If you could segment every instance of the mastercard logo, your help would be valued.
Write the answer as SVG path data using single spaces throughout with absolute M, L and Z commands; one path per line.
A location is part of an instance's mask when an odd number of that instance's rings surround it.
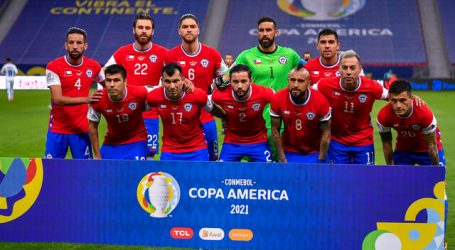
M 253 233 L 251 230 L 247 229 L 231 229 L 229 232 L 229 238 L 234 241 L 251 241 L 253 238 Z

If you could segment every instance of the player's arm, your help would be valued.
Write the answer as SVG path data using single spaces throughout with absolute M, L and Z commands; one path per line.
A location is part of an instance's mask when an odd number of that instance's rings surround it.
M 325 162 L 327 158 L 327 154 L 330 142 L 331 132 L 330 126 L 331 122 L 330 118 L 329 120 L 320 122 L 319 127 L 321 131 L 321 136 L 320 149 L 318 159 L 318 161 L 323 162 Z
M 271 131 L 272 139 L 274 143 L 278 157 L 280 162 L 287 162 L 287 160 L 285 156 L 283 145 L 280 132 L 282 121 L 281 117 L 279 117 L 271 116 Z
M 436 141 L 436 133 L 434 130 L 433 132 L 426 134 L 425 132 L 424 137 L 424 138 L 428 145 L 428 151 L 430 159 L 432 163 L 432 165 L 439 165 L 439 160 L 438 147 Z
M 103 94 L 101 90 L 95 91 L 97 92 L 92 93 L 87 97 L 72 97 L 64 96 L 62 92 L 62 89 L 60 85 L 51 85 L 53 86 L 49 86 L 51 93 L 51 97 L 53 101 L 56 105 L 71 105 L 88 104 L 98 102 L 101 98 Z
M 392 132 L 390 131 L 386 132 L 381 132 L 379 133 L 381 138 L 385 160 L 387 165 L 394 165 L 393 155 L 392 138 Z
M 215 103 L 212 99 L 212 95 L 209 95 L 207 99 L 207 103 L 204 107 L 205 110 L 215 116 L 219 118 L 224 119 L 226 118 L 226 113 L 222 108 L 222 107 Z
M 87 116 L 89 123 L 89 138 L 93 149 L 94 155 L 93 154 L 94 159 L 102 159 L 100 151 L 99 140 L 98 127 L 100 119 L 100 113 L 96 112 L 92 107 L 89 107 L 88 115 Z

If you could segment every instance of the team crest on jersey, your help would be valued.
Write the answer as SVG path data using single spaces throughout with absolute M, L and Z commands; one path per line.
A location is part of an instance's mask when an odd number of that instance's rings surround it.
M 418 125 L 412 125 L 412 128 L 415 130 L 419 130 L 420 128 L 420 126 Z
M 203 59 L 202 61 L 201 59 L 201 63 L 202 67 L 206 68 L 207 66 L 208 68 L 209 62 L 207 59 Z
M 260 103 L 255 103 L 252 105 L 252 109 L 255 111 L 259 111 L 260 107 L 261 107 Z
M 133 111 L 136 110 L 137 106 L 137 103 L 135 102 L 131 102 L 130 104 L 129 102 L 128 108 Z
M 93 71 L 89 69 L 86 71 L 86 73 L 87 77 L 91 78 L 92 77 Z
M 360 102 L 361 103 L 365 103 L 367 100 L 367 96 L 364 94 L 360 94 L 358 98 Z
M 308 119 L 309 120 L 313 120 L 315 118 L 315 114 L 312 112 L 308 112 L 306 115 L 306 116 Z
M 280 64 L 286 64 L 288 60 L 287 59 L 285 56 L 283 56 L 279 57 L 279 60 L 278 60 Z
M 190 112 L 192 109 L 192 104 L 189 103 L 185 103 L 184 105 L 184 109 L 186 112 Z
M 335 76 L 338 77 L 340 76 L 340 72 L 338 71 L 336 71 Z
M 157 55 L 153 54 L 152 56 L 151 54 L 149 58 L 152 63 L 155 63 L 156 62 L 158 58 Z

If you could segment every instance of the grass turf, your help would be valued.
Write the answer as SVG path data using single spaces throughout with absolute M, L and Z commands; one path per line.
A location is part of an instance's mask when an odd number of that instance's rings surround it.
M 46 135 L 49 116 L 49 102 L 50 96 L 49 91 L 38 90 L 32 91 L 19 90 L 15 92 L 15 101 L 11 103 L 8 102 L 4 91 L 0 92 L 0 112 L 2 120 L 0 124 L 0 157 L 42 157 L 44 153 Z M 454 96 L 454 92 L 415 92 L 426 101 L 433 111 L 437 119 L 441 130 L 447 165 L 447 192 L 449 199 L 449 204 L 455 200 L 455 177 L 453 164 L 455 161 L 455 130 L 450 129 L 455 126 L 455 109 L 448 106 Z M 148 248 L 113 246 L 88 245 L 70 244 L 36 244 L 0 243 L 0 249 L 164 249 L 162 248 Z M 451 247 L 455 245 L 455 212 L 452 210 L 449 215 L 446 239 Z M 381 165 L 385 164 L 380 141 L 377 131 L 375 137 L 376 164 Z M 372 113 L 372 120 L 375 121 L 378 110 L 385 105 L 385 102 L 377 101 Z M 102 122 L 100 126 L 100 138 L 103 138 L 103 134 L 105 130 L 105 126 Z M 220 141 L 222 141 L 223 136 L 219 135 Z

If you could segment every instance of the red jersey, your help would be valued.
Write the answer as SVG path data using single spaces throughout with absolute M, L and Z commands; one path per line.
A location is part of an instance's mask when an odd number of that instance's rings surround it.
M 237 100 L 233 92 L 232 88 L 228 87 L 224 91 L 216 90 L 212 95 L 212 101 L 222 107 L 226 114 L 226 119 L 225 142 L 237 144 L 255 144 L 269 141 L 268 140 L 267 130 L 265 126 L 265 121 L 263 117 L 263 112 L 264 108 L 271 100 L 274 94 L 273 90 L 253 83 L 251 85 L 248 99 L 244 101 Z
M 95 122 L 99 122 L 102 114 L 105 118 L 107 122 L 107 132 L 105 137 L 104 144 L 112 145 L 127 144 L 142 141 L 147 141 L 147 137 L 142 114 L 146 106 L 146 99 L 148 92 L 145 87 L 126 85 L 125 96 L 121 101 L 115 101 L 111 100 L 105 87 L 103 90 L 103 98 L 97 103 L 92 104 L 88 113 L 88 119 Z
M 341 85 L 341 77 L 327 78 L 323 78 L 313 87 L 322 93 L 329 102 L 332 109 L 331 139 L 348 146 L 362 146 L 369 145 L 374 143 L 373 136 L 373 128 L 371 121 L 370 114 L 372 110 L 375 99 L 386 99 L 388 95 L 388 91 L 375 81 L 359 76 L 359 86 L 353 91 L 345 90 Z
M 173 62 L 178 64 L 182 69 L 184 76 L 193 82 L 194 86 L 201 89 L 206 93 L 208 92 L 208 87 L 212 84 L 213 78 L 223 75 L 226 72 L 227 68 L 223 61 L 219 52 L 215 49 L 200 43 L 199 44 L 199 48 L 197 52 L 193 54 L 188 53 L 179 45 L 170 50 L 165 60 L 165 63 Z M 200 118 L 202 123 L 205 123 L 214 120 L 213 116 L 207 112 L 203 110 Z
M 135 48 L 135 42 L 121 47 L 116 51 L 114 53 L 104 67 L 114 64 L 120 64 L 127 70 L 127 80 L 129 85 L 133 85 L 146 86 L 144 85 L 154 86 L 159 85 L 165 57 L 168 51 L 168 49 L 152 42 L 150 48 L 142 51 Z
M 390 132 L 393 127 L 397 132 L 396 146 L 395 150 L 399 151 L 412 153 L 417 152 L 428 152 L 428 145 L 423 135 L 436 132 L 436 141 L 438 150 L 442 150 L 442 146 L 439 128 L 438 129 L 436 120 L 431 110 L 426 106 L 417 106 L 414 99 L 412 105 L 412 110 L 409 116 L 404 118 L 397 116 L 394 112 L 390 103 L 388 104 L 379 111 L 377 121 L 378 129 L 379 133 Z
M 311 84 L 314 85 L 315 84 L 322 78 L 334 77 L 339 76 L 338 70 L 339 70 L 340 57 L 338 55 L 338 59 L 336 63 L 332 65 L 324 65 L 321 60 L 320 56 L 317 57 L 309 60 L 304 66 L 304 67 L 309 71 L 310 75 Z
M 308 89 L 308 96 L 306 100 L 303 104 L 298 104 L 294 103 L 290 95 L 288 88 L 280 90 L 276 93 L 271 102 L 270 115 L 273 117 L 277 117 L 282 119 L 284 123 L 284 131 L 282 136 L 283 146 L 285 151 L 308 154 L 311 153 L 319 152 L 321 136 L 320 123 L 331 119 L 331 110 L 329 103 L 323 95 L 317 91 L 312 89 Z
M 199 119 L 202 108 L 208 104 L 208 99 L 206 94 L 202 89 L 195 88 L 193 92 L 186 93 L 178 100 L 171 100 L 167 98 L 164 87 L 160 87 L 153 90 L 147 95 L 147 102 L 151 107 L 155 107 L 159 114 L 163 125 L 163 134 L 162 139 L 163 143 L 162 148 L 162 152 L 181 153 L 191 152 L 207 148 L 207 145 L 204 137 L 202 125 Z
M 48 63 L 46 70 L 46 74 L 47 86 L 60 85 L 62 90 L 62 95 L 70 97 L 88 97 L 91 85 L 94 82 L 99 82 L 104 80 L 104 75 L 98 62 L 94 60 L 84 56 L 81 63 L 78 65 L 73 65 L 68 62 L 65 56 L 63 56 Z M 69 106 L 57 105 L 51 99 L 51 109 L 49 122 L 48 126 L 49 130 L 55 133 L 66 134 L 73 134 L 88 133 L 88 125 L 87 116 L 88 104 L 82 104 Z

